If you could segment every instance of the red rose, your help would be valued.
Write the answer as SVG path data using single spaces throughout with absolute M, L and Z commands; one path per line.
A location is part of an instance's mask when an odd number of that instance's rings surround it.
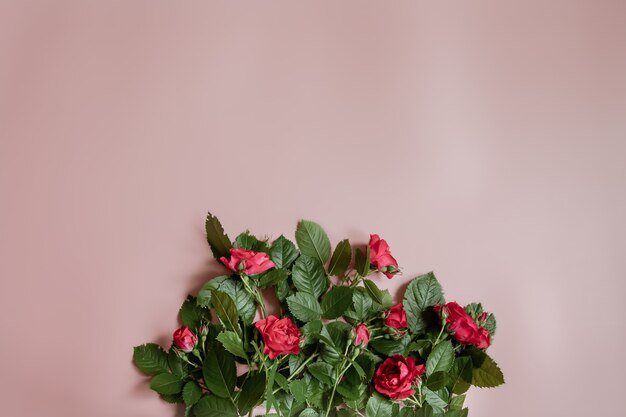
M 358 346 L 363 345 L 361 346 L 365 346 L 368 344 L 369 340 L 369 331 L 367 325 L 366 325 L 362 323 L 356 327 L 354 331 L 355 335 L 354 344 Z
M 412 356 L 406 358 L 400 355 L 396 355 L 387 359 L 377 368 L 374 378 L 374 388 L 380 393 L 388 396 L 393 399 L 404 399 L 413 395 L 416 391 L 412 389 L 412 385 L 419 382 L 419 377 L 425 372 L 426 368 L 424 365 L 415 365 L 415 360 Z
M 378 271 L 382 272 L 389 278 L 391 278 L 399 271 L 397 262 L 390 252 L 388 244 L 384 239 L 380 239 L 379 235 L 375 234 L 371 234 L 369 243 L 370 251 L 370 262 L 376 267 Z
M 403 308 L 403 304 L 399 303 L 394 306 L 387 312 L 386 317 L 384 321 L 386 325 L 395 329 L 402 329 L 407 328 L 408 324 L 406 314 Z
M 183 326 L 175 331 L 173 334 L 173 342 L 177 347 L 185 352 L 191 352 L 197 344 L 197 337 L 187 326 Z
M 281 319 L 271 314 L 267 319 L 256 321 L 255 326 L 261 334 L 265 345 L 264 349 L 264 353 L 269 355 L 269 359 L 274 359 L 280 355 L 295 354 L 299 354 L 300 350 L 300 341 L 301 333 L 296 325 L 288 318 Z
M 230 251 L 231 256 L 229 260 L 225 257 L 220 258 L 221 262 L 230 269 L 236 272 L 242 272 L 248 275 L 258 274 L 276 266 L 270 259 L 269 255 L 263 252 L 256 252 L 249 250 L 237 248 L 231 248 Z
M 481 327 L 480 330 L 476 323 L 466 312 L 462 306 L 455 302 L 450 302 L 444 305 L 435 305 L 435 311 L 439 312 L 443 311 L 447 315 L 446 322 L 448 330 L 452 333 L 455 339 L 462 344 L 471 345 L 484 349 L 490 346 L 490 339 L 488 331 Z

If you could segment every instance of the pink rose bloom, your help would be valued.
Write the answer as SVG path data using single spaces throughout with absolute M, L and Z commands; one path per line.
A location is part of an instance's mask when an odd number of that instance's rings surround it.
M 406 314 L 403 308 L 403 304 L 399 303 L 394 306 L 387 312 L 384 323 L 388 326 L 395 329 L 404 329 L 408 327 L 408 323 Z
M 264 353 L 268 355 L 270 359 L 274 359 L 280 355 L 296 354 L 300 354 L 300 345 L 301 333 L 297 326 L 288 318 L 279 319 L 277 316 L 271 315 L 265 319 L 257 321 L 254 325 L 261 335 L 265 345 L 264 349 Z
M 187 326 L 183 326 L 175 331 L 173 334 L 173 342 L 177 347 L 185 352 L 191 352 L 195 347 L 197 343 L 197 337 Z
M 370 262 L 376 267 L 378 271 L 382 272 L 390 279 L 399 271 L 397 262 L 393 256 L 391 255 L 389 247 L 387 243 L 384 239 L 380 239 L 379 235 L 375 234 L 371 234 L 369 243 L 370 251 Z
M 234 272 L 242 272 L 248 275 L 258 274 L 276 266 L 272 260 L 271 262 L 269 255 L 263 252 L 256 252 L 249 250 L 237 248 L 230 248 L 230 259 L 223 257 L 220 258 L 221 262 Z
M 490 344 L 490 336 L 487 330 L 483 327 L 479 328 L 475 321 L 467 314 L 464 308 L 455 302 L 450 302 L 443 305 L 437 305 L 433 308 L 438 312 L 443 312 L 447 315 L 446 324 L 448 329 L 459 343 L 467 345 L 472 345 L 485 350 Z

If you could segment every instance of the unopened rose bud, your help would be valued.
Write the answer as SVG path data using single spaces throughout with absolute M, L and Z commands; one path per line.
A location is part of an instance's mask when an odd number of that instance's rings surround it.
M 173 334 L 173 341 L 176 346 L 180 349 L 185 352 L 192 352 L 197 343 L 197 337 L 187 326 L 183 326 L 175 331 Z
M 360 323 L 353 331 L 354 335 L 354 344 L 357 346 L 365 346 L 368 344 L 370 336 L 368 327 L 364 323 Z

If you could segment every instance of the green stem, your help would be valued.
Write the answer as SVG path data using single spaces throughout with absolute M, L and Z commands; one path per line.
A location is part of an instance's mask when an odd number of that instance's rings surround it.
M 436 346 L 439 342 L 445 328 L 445 324 L 443 324 L 440 332 L 438 336 L 433 345 L 434 346 Z
M 287 380 L 290 381 L 300 373 L 309 362 L 315 358 L 319 354 L 315 353 L 308 358 L 298 367 L 296 371 L 295 371 L 289 376 Z
M 262 296 L 258 288 L 255 290 L 249 285 L 247 276 L 242 276 L 242 282 L 247 292 L 254 297 L 257 303 L 261 307 L 263 319 L 267 318 L 267 310 Z
M 324 417 L 328 417 L 332 408 L 332 405 L 338 384 L 345 373 L 350 367 L 351 363 L 344 369 L 343 368 L 345 365 L 348 351 L 352 344 L 348 343 L 344 352 L 344 357 L 340 366 L 336 371 L 336 378 L 331 394 L 328 406 Z M 338 370 L 341 369 L 341 371 Z

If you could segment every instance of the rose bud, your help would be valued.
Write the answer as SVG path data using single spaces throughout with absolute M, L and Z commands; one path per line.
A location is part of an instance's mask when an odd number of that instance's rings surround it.
M 360 323 L 353 331 L 355 334 L 354 340 L 354 344 L 357 346 L 361 346 L 365 347 L 368 344 L 370 335 L 369 334 L 368 326 L 363 323 Z
M 404 329 L 408 327 L 407 317 L 405 312 L 403 308 L 403 304 L 399 303 L 394 306 L 386 313 L 386 317 L 384 323 L 388 326 L 395 329 Z
M 483 349 L 487 348 L 490 344 L 490 339 L 487 330 L 483 328 L 480 329 L 474 320 L 470 317 L 462 306 L 455 302 L 450 302 L 443 305 L 437 305 L 434 307 L 435 311 L 447 316 L 445 320 L 448 329 L 459 343 L 467 345 L 474 345 Z
M 390 280 L 393 276 L 393 275 L 399 272 L 398 264 L 394 257 L 391 255 L 389 247 L 387 243 L 384 239 L 380 239 L 379 235 L 375 234 L 371 234 L 369 243 L 370 251 L 370 261 L 377 269 L 379 271 L 385 274 Z
M 268 355 L 270 359 L 274 359 L 280 355 L 296 354 L 300 354 L 300 343 L 301 333 L 297 326 L 288 318 L 281 319 L 271 314 L 267 319 L 257 321 L 255 324 L 256 329 L 260 332 L 265 345 L 264 349 L 264 353 Z
M 256 252 L 249 250 L 237 248 L 230 248 L 230 260 L 225 257 L 221 257 L 220 260 L 223 264 L 233 271 L 239 273 L 243 273 L 247 275 L 254 275 L 275 267 L 274 262 L 270 260 L 269 255 L 263 252 Z
M 187 326 L 183 326 L 175 331 L 173 334 L 173 341 L 176 346 L 181 350 L 185 352 L 191 352 L 195 347 L 197 343 L 197 337 Z
M 424 365 L 416 365 L 414 357 L 404 357 L 400 355 L 396 355 L 386 359 L 376 370 L 373 382 L 375 390 L 395 400 L 408 398 L 416 392 L 412 387 L 415 384 L 419 383 L 419 379 L 426 369 Z

